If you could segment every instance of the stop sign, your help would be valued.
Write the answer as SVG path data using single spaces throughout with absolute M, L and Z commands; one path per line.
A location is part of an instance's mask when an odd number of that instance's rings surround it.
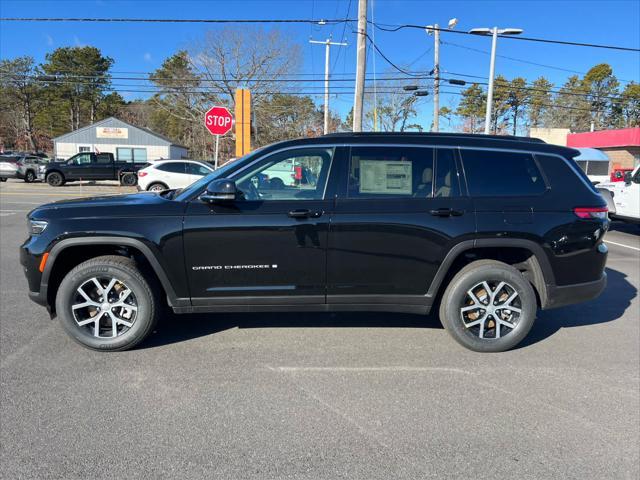
M 206 112 L 205 117 L 205 125 L 212 135 L 223 135 L 231 130 L 233 118 L 228 109 L 224 107 L 215 106 Z

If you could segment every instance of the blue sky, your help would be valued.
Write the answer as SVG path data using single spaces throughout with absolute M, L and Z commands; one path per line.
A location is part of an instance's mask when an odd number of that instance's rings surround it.
M 446 24 L 451 17 L 459 18 L 458 29 L 465 30 L 475 27 L 516 27 L 524 29 L 525 36 L 617 45 L 640 48 L 640 4 L 639 0 L 617 1 L 524 1 L 433 1 L 369 0 L 376 22 L 392 24 Z M 157 24 L 23 23 L 5 22 L 0 25 L 0 58 L 10 58 L 21 55 L 30 55 L 40 62 L 48 52 L 58 47 L 73 45 L 94 45 L 116 60 L 113 71 L 151 71 L 177 50 L 186 48 L 203 36 L 205 30 L 222 27 L 200 24 Z M 0 0 L 0 16 L 74 17 L 195 18 L 315 18 L 346 18 L 349 0 L 164 1 L 160 0 L 114 1 L 103 0 L 65 1 Z M 640 78 L 640 53 L 498 39 L 498 54 L 547 66 L 529 64 L 501 57 L 497 59 L 496 72 L 510 79 L 521 75 L 530 81 L 543 74 L 556 85 L 562 84 L 572 71 L 585 72 L 594 64 L 605 62 L 611 64 L 618 79 L 638 82 Z M 433 63 L 433 39 L 420 30 L 406 30 L 395 33 L 375 31 L 375 40 L 384 53 L 399 66 L 413 63 L 411 70 L 431 70 Z M 442 33 L 441 70 L 483 76 L 488 76 L 489 55 L 468 48 L 489 51 L 490 38 Z M 330 26 L 289 25 L 282 27 L 302 45 L 303 73 L 323 74 L 324 47 L 308 44 L 309 37 L 321 40 L 332 34 L 336 41 L 342 40 L 342 25 Z M 350 46 L 332 49 L 333 75 L 348 75 L 355 71 L 355 37 L 348 26 L 345 37 Z M 332 96 L 332 106 L 344 115 L 352 104 L 352 94 Z M 379 76 L 391 68 L 378 56 L 368 55 L 368 75 L 372 75 L 374 65 Z M 432 109 L 429 98 L 421 107 L 419 120 L 428 128 Z M 444 94 L 440 105 L 455 106 L 459 96 Z M 356 18 L 357 0 L 351 0 L 349 17 Z M 458 89 L 444 86 L 443 90 L 450 91 Z M 130 94 L 126 98 L 131 99 L 140 95 Z

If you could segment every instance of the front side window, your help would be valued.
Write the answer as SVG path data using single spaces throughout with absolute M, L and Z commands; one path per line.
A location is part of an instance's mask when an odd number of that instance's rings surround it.
M 348 197 L 361 199 L 368 198 L 387 198 L 391 197 L 410 198 L 425 198 L 433 196 L 433 188 L 434 172 L 433 165 L 434 149 L 430 148 L 402 147 L 384 147 L 352 147 L 348 181 Z
M 298 149 L 277 153 L 267 158 L 248 172 L 241 172 L 235 180 L 237 186 L 245 200 L 318 200 L 323 198 L 333 153 L 333 148 L 310 148 L 308 149 Z
M 194 163 L 189 163 L 189 172 L 191 175 L 195 175 L 202 176 L 209 174 L 212 170 L 209 169 L 202 165 L 201 165 Z
M 546 189 L 546 185 L 532 154 L 527 153 L 487 150 L 472 150 L 462 149 L 461 152 L 465 174 L 470 195 L 475 196 L 520 196 L 541 195 Z
M 90 153 L 83 153 L 75 156 L 71 159 L 70 159 L 69 163 L 75 165 L 86 165 L 91 163 L 92 162 L 91 155 Z

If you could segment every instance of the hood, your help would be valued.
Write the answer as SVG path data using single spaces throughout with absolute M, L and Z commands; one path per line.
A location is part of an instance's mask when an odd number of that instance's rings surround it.
M 184 210 L 185 206 L 184 202 L 173 201 L 151 192 L 142 192 L 133 194 L 67 199 L 46 204 L 36 208 L 28 215 L 32 218 L 53 218 L 112 217 L 138 217 L 180 215 Z

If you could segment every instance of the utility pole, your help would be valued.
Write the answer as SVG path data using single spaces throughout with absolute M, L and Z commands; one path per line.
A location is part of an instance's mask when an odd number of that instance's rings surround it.
M 440 70 L 440 28 L 438 23 L 434 25 L 428 25 L 425 29 L 428 35 L 434 34 L 434 66 L 433 70 L 434 80 L 434 100 L 433 123 L 432 131 L 437 132 L 439 131 L 439 94 L 440 76 L 439 78 Z M 458 18 L 453 18 L 449 20 L 447 29 L 454 29 L 458 22 Z
M 330 66 L 330 46 L 346 46 L 348 43 L 332 42 L 330 37 L 325 41 L 321 41 L 309 40 L 310 43 L 315 44 L 325 44 L 325 75 L 324 110 L 324 133 L 325 135 L 329 133 L 329 121 L 330 117 L 329 104 L 329 78 L 330 74 L 329 70 Z
M 356 73 L 355 90 L 353 114 L 353 132 L 362 132 L 364 92 L 366 68 L 366 43 L 367 37 L 366 33 L 367 27 L 367 0 L 359 0 L 358 5 L 357 48 L 357 60 Z
M 435 132 L 439 132 L 439 75 L 440 71 L 439 60 L 440 34 L 439 25 L 435 23 L 434 28 L 434 92 L 433 130 Z
M 470 34 L 492 36 L 492 45 L 490 63 L 489 83 L 488 87 L 484 134 L 490 134 L 493 96 L 494 85 L 495 63 L 497 40 L 498 35 L 517 35 L 523 32 L 523 29 L 512 28 L 498 29 L 498 27 L 490 28 L 475 28 L 469 31 Z

